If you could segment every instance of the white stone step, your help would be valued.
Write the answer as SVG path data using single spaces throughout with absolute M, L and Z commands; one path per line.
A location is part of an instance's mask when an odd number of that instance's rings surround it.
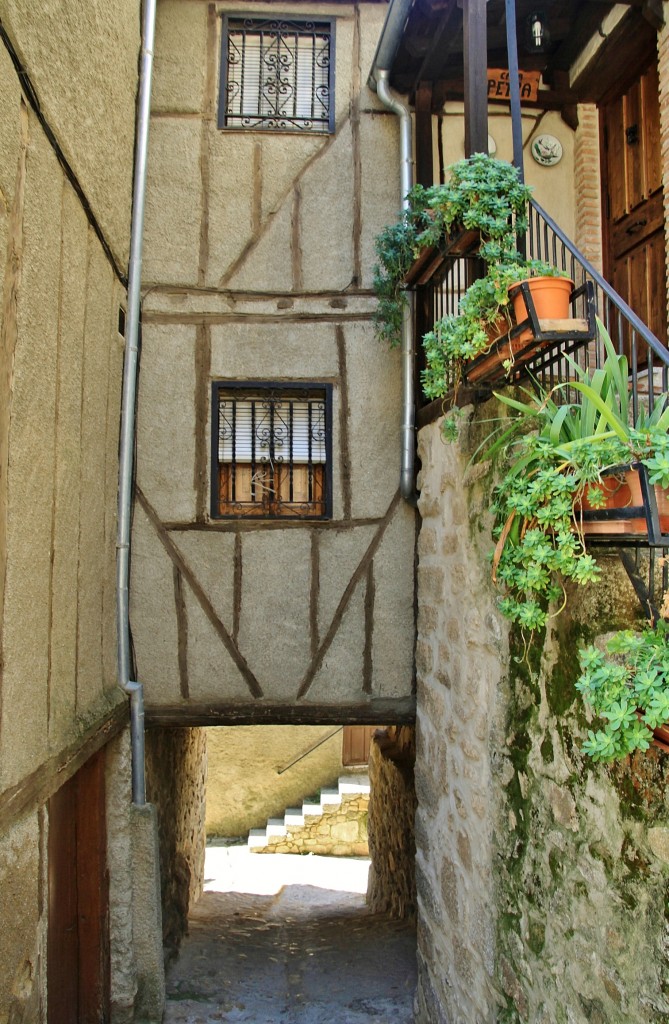
M 321 802 L 310 802 L 308 803 L 303 803 L 302 808 L 302 813 L 304 817 L 321 815 L 323 811 L 323 806 Z
M 360 776 L 351 775 L 349 776 L 340 777 L 338 781 L 338 788 L 341 795 L 347 794 L 348 795 L 357 793 L 362 794 L 370 794 L 370 788 L 369 777 L 360 775 Z
M 285 810 L 284 819 L 284 824 L 287 826 L 299 826 L 304 825 L 304 817 L 301 808 L 289 808 Z
M 283 818 L 269 818 L 267 824 L 265 831 L 267 837 L 272 836 L 283 836 L 287 835 L 287 831 L 284 820 Z
M 325 788 L 321 790 L 321 803 L 323 806 L 337 804 L 341 803 L 342 796 L 339 789 L 329 788 Z
M 267 846 L 267 836 L 266 829 L 253 829 L 249 831 L 248 840 L 248 848 L 257 848 Z

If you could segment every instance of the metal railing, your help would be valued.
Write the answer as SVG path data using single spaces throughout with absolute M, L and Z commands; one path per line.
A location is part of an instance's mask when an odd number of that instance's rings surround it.
M 530 200 L 525 248 L 528 258 L 542 260 L 563 271 L 573 280 L 577 294 L 572 303 L 572 318 L 588 319 L 588 299 L 594 293 L 595 311 L 607 330 L 618 352 L 628 357 L 632 416 L 636 421 L 641 404 L 650 411 L 660 395 L 665 395 L 669 389 L 669 350 L 577 248 L 545 210 L 536 201 Z M 416 330 L 421 338 L 441 318 L 448 315 L 457 315 L 460 301 L 470 284 L 486 270 L 474 248 L 465 254 L 449 255 L 435 262 L 435 272 L 422 278 L 416 288 Z M 601 366 L 607 356 L 601 338 L 586 340 L 568 338 L 544 344 L 537 352 L 514 367 L 511 379 L 531 378 L 546 390 L 574 378 L 574 369 L 567 356 L 584 369 L 589 370 Z M 563 401 L 579 401 L 578 392 L 567 387 L 563 392 Z M 446 384 L 448 391 L 456 384 L 455 373 L 448 367 Z
M 669 382 L 669 350 L 592 265 L 537 202 L 530 200 L 527 251 L 529 258 L 543 260 L 565 271 L 578 287 L 590 281 L 594 288 L 596 310 L 619 353 L 627 355 L 629 366 L 632 417 L 636 420 L 641 402 L 651 411 L 660 394 L 666 394 Z M 573 370 L 564 356 L 564 351 L 554 348 L 541 353 L 526 364 L 527 371 L 544 386 L 551 386 L 559 381 L 573 378 Z M 605 350 L 600 338 L 593 342 L 576 346 L 570 356 L 585 369 L 599 367 L 605 359 Z M 578 400 L 572 394 L 570 401 Z

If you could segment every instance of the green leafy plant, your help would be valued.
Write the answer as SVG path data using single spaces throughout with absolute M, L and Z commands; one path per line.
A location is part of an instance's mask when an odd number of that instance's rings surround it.
M 623 630 L 616 633 L 608 640 L 603 651 L 593 644 L 580 651 L 580 675 L 576 687 L 586 703 L 600 720 L 601 725 L 589 731 L 582 749 L 596 761 L 606 762 L 623 757 L 635 750 L 648 750 L 653 738 L 653 730 L 669 722 L 669 625 L 661 619 L 655 627 L 648 626 L 641 631 Z
M 601 570 L 586 550 L 580 521 L 579 504 L 587 488 L 590 505 L 604 504 L 604 492 L 596 486 L 608 472 L 638 461 L 646 465 L 660 486 L 669 486 L 669 411 L 665 395 L 660 397 L 651 413 L 641 412 L 634 427 L 629 425 L 628 367 L 625 357 L 617 354 L 601 322 L 598 327 L 608 356 L 603 366 L 589 374 L 572 362 L 576 381 L 555 386 L 550 392 L 525 393 L 530 400 L 525 402 L 497 393 L 497 397 L 520 415 L 482 454 L 489 458 L 503 447 L 511 464 L 494 493 L 497 544 L 493 557 L 493 578 L 506 589 L 500 608 L 510 620 L 532 631 L 545 625 L 550 601 L 565 600 L 564 580 L 582 584 L 596 581 Z M 580 403 L 557 404 L 567 385 L 580 393 Z
M 412 264 L 422 249 L 432 245 L 438 246 L 457 224 L 479 231 L 481 236 L 480 256 L 489 264 L 519 262 L 520 257 L 516 250 L 516 233 L 523 233 L 527 228 L 526 211 L 531 189 L 520 181 L 516 168 L 506 162 L 493 159 L 484 154 L 475 154 L 469 158 L 452 165 L 447 183 L 426 188 L 416 185 L 408 195 L 409 207 L 402 215 L 398 223 L 385 229 L 377 237 L 375 244 L 378 261 L 374 273 L 374 287 L 379 301 L 375 317 L 377 336 L 393 345 L 400 341 L 406 298 L 403 291 L 403 282 Z

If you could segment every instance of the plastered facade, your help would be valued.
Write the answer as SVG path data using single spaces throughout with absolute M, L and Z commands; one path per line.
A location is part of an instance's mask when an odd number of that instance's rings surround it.
M 159 4 L 147 202 L 142 371 L 139 398 L 137 492 L 133 538 L 132 623 L 140 677 L 145 684 L 149 713 L 170 707 L 187 715 L 190 707 L 217 722 L 217 706 L 299 707 L 303 715 L 324 706 L 374 706 L 378 700 L 412 703 L 414 512 L 399 500 L 398 489 L 400 374 L 398 354 L 385 351 L 373 337 L 371 281 L 374 237 L 399 209 L 398 126 L 364 84 L 386 10 L 378 4 L 287 6 L 282 15 L 336 18 L 335 134 L 219 130 L 216 125 L 222 13 L 232 5 L 164 1 Z M 333 385 L 332 449 L 333 513 L 329 523 L 209 521 L 212 380 L 319 381 Z M 259 5 L 253 16 L 272 10 Z
M 123 340 L 119 333 L 119 307 L 126 305 L 123 272 L 127 261 L 139 28 L 137 4 L 124 0 L 118 4 L 59 2 L 38 5 L 4 0 L 0 5 L 0 275 L 2 282 L 0 321 L 0 850 L 3 946 L 0 958 L 0 1022 L 42 1021 L 46 1013 L 46 939 L 48 923 L 48 799 L 123 723 L 123 696 L 116 686 L 114 590 L 118 437 Z M 27 78 L 24 93 L 12 56 Z

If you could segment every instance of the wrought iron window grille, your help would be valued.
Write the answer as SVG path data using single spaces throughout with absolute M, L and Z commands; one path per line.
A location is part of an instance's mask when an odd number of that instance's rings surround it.
M 327 519 L 332 515 L 331 482 L 331 457 L 332 385 L 305 384 L 296 386 L 249 382 L 239 383 L 215 382 L 212 386 L 212 518 L 280 518 Z
M 218 128 L 332 133 L 334 129 L 334 22 L 330 20 L 318 21 L 296 21 L 284 19 L 261 19 L 223 16 Z

